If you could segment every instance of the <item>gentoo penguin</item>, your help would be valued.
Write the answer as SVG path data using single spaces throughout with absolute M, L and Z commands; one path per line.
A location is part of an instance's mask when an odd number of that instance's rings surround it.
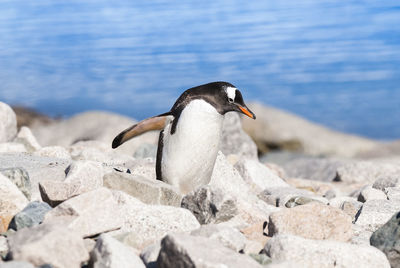
M 248 109 L 243 100 L 241 92 L 234 86 L 227 82 L 213 82 L 188 89 L 179 97 L 169 112 L 146 119 L 120 133 L 113 141 L 112 148 L 117 147 L 128 140 L 150 130 L 161 130 L 159 137 L 156 161 L 156 173 L 157 179 L 178 187 L 183 194 L 187 193 L 199 186 L 209 183 L 217 156 L 222 130 L 223 120 L 226 112 L 234 111 L 242 113 L 253 119 L 257 117 Z

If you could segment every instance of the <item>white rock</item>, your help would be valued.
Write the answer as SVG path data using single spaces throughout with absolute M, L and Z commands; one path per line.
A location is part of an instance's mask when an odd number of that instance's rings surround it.
M 8 251 L 8 245 L 7 240 L 5 236 L 0 236 L 0 255 L 5 255 Z
M 385 187 L 385 192 L 387 196 L 388 200 L 393 200 L 400 201 L 400 187 L 387 187 L 386 189 Z
M 0 143 L 0 153 L 23 153 L 27 152 L 27 150 L 23 144 L 14 142 L 9 142 L 5 143 Z
M 2 143 L 10 141 L 14 138 L 17 132 L 17 125 L 16 116 L 13 110 L 6 104 L 2 102 L 0 102 L 0 143 Z
M 150 245 L 143 249 L 140 255 L 140 257 L 143 261 L 146 267 L 151 268 L 151 267 L 155 268 L 156 267 L 156 263 L 161 247 L 160 241 L 155 243 Z
M 234 167 L 238 170 L 245 182 L 246 182 L 250 185 L 254 192 L 259 192 L 263 190 L 268 187 L 288 187 L 289 185 L 283 180 L 277 176 L 267 167 L 263 164 L 257 160 L 243 159 L 236 163 Z
M 280 207 L 287 207 L 289 208 L 294 206 L 303 204 L 308 202 L 317 201 L 326 204 L 328 203 L 328 200 L 322 197 L 315 195 L 310 191 L 299 189 L 292 187 L 268 187 L 262 192 L 257 196 L 269 204 Z
M 47 157 L 57 158 L 66 159 L 71 159 L 71 157 L 69 153 L 64 147 L 58 146 L 48 146 L 37 150 L 38 151 L 34 152 L 34 155 L 38 156 Z
M 102 165 L 98 162 L 90 161 L 76 161 L 71 164 L 67 169 L 67 175 L 64 181 L 66 183 L 76 183 L 80 185 L 77 193 L 78 195 L 87 192 L 94 190 L 103 186 L 103 177 L 104 173 Z
M 293 261 L 300 267 L 372 267 L 370 268 L 390 267 L 389 263 L 384 254 L 376 248 L 369 246 L 352 245 L 347 243 L 325 240 L 311 240 L 289 235 L 278 235 L 271 238 L 267 243 L 265 247 L 266 254 L 271 257 L 273 261 Z
M 109 235 L 103 233 L 98 239 L 96 243 L 95 247 L 91 254 L 91 262 L 94 268 L 104 268 L 102 267 L 117 268 L 123 267 L 130 268 L 145 268 L 144 264 L 140 257 L 135 254 L 133 248 L 128 247 Z
M 388 162 L 368 161 L 360 161 L 348 164 L 342 166 L 337 169 L 337 180 L 342 181 L 346 183 L 368 183 L 372 184 L 378 179 L 383 177 L 390 178 L 398 178 L 398 174 L 400 173 L 400 165 Z
M 371 200 L 378 199 L 382 200 L 386 200 L 387 198 L 386 194 L 380 190 L 378 190 L 371 187 L 373 186 L 367 186 L 367 187 L 363 189 L 358 197 L 358 201 L 363 202 L 365 202 Z
M 39 150 L 41 147 L 29 128 L 25 126 L 22 126 L 15 139 L 14 138 L 14 142 L 20 143 L 23 144 L 28 151 L 29 152 L 33 152 Z
M 28 203 L 28 201 L 24 194 L 20 191 L 16 185 L 11 182 L 8 178 L 1 174 L 0 175 L 0 233 L 7 230 L 8 226 L 15 214 L 21 211 Z
M 47 264 L 49 264 L 56 268 L 76 268 L 81 267 L 82 264 L 90 258 L 85 248 L 83 240 L 78 234 L 62 226 L 55 224 L 42 224 L 32 228 L 25 228 L 17 232 L 8 238 L 8 242 L 10 247 L 10 254 L 13 260 L 22 260 L 31 262 L 36 266 Z
M 114 199 L 113 194 L 106 188 L 100 188 L 93 191 L 85 193 L 70 199 L 62 203 L 47 213 L 44 220 L 45 223 L 54 222 L 65 225 L 79 234 L 84 237 L 92 236 L 100 233 L 117 229 L 121 227 L 124 222 L 117 203 Z

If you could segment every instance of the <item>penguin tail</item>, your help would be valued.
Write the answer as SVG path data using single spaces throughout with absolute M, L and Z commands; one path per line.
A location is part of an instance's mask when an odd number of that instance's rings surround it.
M 164 128 L 167 121 L 167 116 L 171 115 L 171 113 L 169 112 L 160 115 L 145 119 L 134 125 L 126 129 L 119 134 L 115 137 L 112 143 L 112 148 L 114 149 L 118 147 L 125 142 L 135 137 L 145 133 L 149 131 L 156 130 L 160 130 Z

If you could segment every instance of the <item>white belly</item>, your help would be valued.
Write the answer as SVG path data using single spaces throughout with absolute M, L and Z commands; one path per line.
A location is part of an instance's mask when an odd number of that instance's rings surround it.
M 164 139 L 163 154 L 161 166 L 162 177 L 164 181 L 179 188 L 182 193 L 187 193 L 199 186 L 204 185 L 209 183 L 219 148 L 222 130 L 223 115 L 219 114 L 213 106 L 202 100 L 192 100 L 181 113 L 174 135 L 170 134 L 172 122 L 165 127 L 164 132 Z

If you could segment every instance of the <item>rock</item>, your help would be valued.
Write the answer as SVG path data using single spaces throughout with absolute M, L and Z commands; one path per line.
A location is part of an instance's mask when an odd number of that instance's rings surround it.
M 386 188 L 391 187 L 400 187 L 400 175 L 396 176 L 397 175 L 392 175 L 390 176 L 381 176 L 374 182 L 372 187 L 375 189 L 382 190 L 383 192 Z
M 27 151 L 24 145 L 20 143 L 10 142 L 6 143 L 0 143 L 0 153 L 26 153 Z
M 356 198 L 355 197 L 345 196 L 340 196 L 329 200 L 329 205 L 333 207 L 340 208 L 341 208 L 343 204 L 345 201 L 352 202 L 354 201 L 359 203 L 362 205 L 360 202 L 358 202 Z
M 22 126 L 13 142 L 15 142 L 20 143 L 24 145 L 28 152 L 33 152 L 39 150 L 41 147 L 29 128 L 25 126 Z
M 8 153 L 6 154 L 0 154 L 0 166 L 3 168 L 18 168 L 22 167 L 28 172 L 31 185 L 31 200 L 41 200 L 38 184 L 41 181 L 47 180 L 51 180 L 60 181 L 65 179 L 65 171 L 66 167 L 70 164 L 70 160 L 66 159 L 43 157 L 35 156 L 30 154 L 18 153 Z
M 232 227 L 213 224 L 207 225 L 202 225 L 199 229 L 193 230 L 190 234 L 194 236 L 200 236 L 216 240 L 223 245 L 235 251 L 236 252 L 240 252 L 244 251 L 246 244 L 246 237 L 238 230 Z
M 372 234 L 372 232 L 364 229 L 360 226 L 355 224 L 353 224 L 353 236 L 350 241 L 351 244 L 360 245 L 365 245 L 369 246 L 370 244 L 370 238 Z
M 267 221 L 261 221 L 245 228 L 240 229 L 240 231 L 246 238 L 247 239 L 244 251 L 247 254 L 256 254 L 260 253 L 266 243 L 270 238 L 265 231 L 266 228 L 268 223 Z
M 324 197 L 327 198 L 327 196 L 334 198 L 332 195 L 336 195 L 336 189 L 335 189 L 333 184 L 324 182 L 311 180 L 295 178 L 290 178 L 286 179 L 286 181 L 289 185 L 295 187 L 295 188 L 309 191 L 313 193 Z
M 31 199 L 31 187 L 32 189 L 31 183 L 28 172 L 23 168 L 21 167 L 22 168 L 17 167 L 19 168 L 8 168 L 0 169 L 0 173 L 5 176 L 18 187 L 19 190 L 24 194 L 27 199 Z
M 363 204 L 355 223 L 361 227 L 365 230 L 373 232 L 375 231 L 384 224 L 391 218 L 394 213 L 398 211 L 400 207 L 400 203 L 387 200 L 369 200 Z
M 211 240 L 203 237 L 197 237 L 181 234 L 176 234 L 172 235 L 170 234 L 163 238 L 161 242 L 161 248 L 159 256 L 157 260 L 157 267 L 161 268 L 176 267 L 238 267 L 261 267 L 258 263 L 249 256 L 237 253 L 232 250 L 225 247 L 216 241 Z
M 13 235 L 8 238 L 11 259 L 15 260 L 28 261 L 36 266 L 47 264 L 49 264 L 56 268 L 81 267 L 82 264 L 89 259 L 89 256 L 85 249 L 83 240 L 78 234 L 59 225 L 46 224 L 42 224 L 35 227 L 21 229 Z
M 53 207 L 70 198 L 102 187 L 103 183 L 103 168 L 100 163 L 91 161 L 79 161 L 71 164 L 66 170 L 66 177 L 63 182 L 50 180 L 42 181 L 39 185 L 41 196 L 43 200 Z
M 158 204 L 174 206 L 180 206 L 182 196 L 177 189 L 172 186 L 161 181 L 155 180 L 150 180 L 143 177 L 133 175 L 121 172 L 113 171 L 114 172 L 104 175 L 104 186 L 114 190 L 118 190 L 123 191 L 147 204 Z
M 97 268 L 106 267 L 112 268 L 127 267 L 138 268 L 142 267 L 145 268 L 145 266 L 141 259 L 135 254 L 133 249 L 128 247 L 112 237 L 106 234 L 102 234 L 97 241 L 94 249 L 91 253 L 91 267 Z
M 193 214 L 201 224 L 218 223 L 226 221 L 230 219 L 235 216 L 238 212 L 236 205 L 236 200 L 228 195 L 225 195 L 222 190 L 208 185 L 196 189 L 183 197 L 181 205 L 182 207 L 187 209 L 193 213 Z
M 379 199 L 384 200 L 388 199 L 387 198 L 386 194 L 383 192 L 379 190 L 372 188 L 372 186 L 369 186 L 363 189 L 358 197 L 358 201 L 363 202 L 363 203 L 369 200 Z
M 47 157 L 51 157 L 65 159 L 71 159 L 71 157 L 69 153 L 64 147 L 58 146 L 48 146 L 37 150 L 38 151 L 34 152 L 34 155 L 38 156 Z
M 40 144 L 44 146 L 50 146 L 57 145 L 67 147 L 81 141 L 90 141 L 94 140 L 103 142 L 111 146 L 112 139 L 125 129 L 136 123 L 136 121 L 126 117 L 119 115 L 106 112 L 92 111 L 78 114 L 68 119 L 54 122 L 45 125 L 37 124 L 31 127 L 32 131 L 37 138 Z M 121 153 L 124 153 L 129 155 L 133 152 L 143 143 L 156 144 L 158 140 L 158 131 L 151 131 L 153 132 L 146 133 L 124 144 L 114 151 Z M 64 135 L 54 135 L 54 133 L 61 133 Z
M 130 165 L 125 165 L 129 170 L 130 174 L 134 176 L 144 177 L 150 180 L 156 181 L 155 164 L 155 160 L 149 158 L 147 159 L 143 159 L 137 160 L 133 163 Z
M 62 203 L 46 214 L 44 223 L 57 222 L 64 225 L 78 233 L 83 237 L 89 237 L 100 233 L 117 229 L 121 227 L 124 222 L 117 203 L 114 199 L 111 191 L 106 188 L 100 188 L 93 191 L 88 192 L 72 198 Z
M 10 223 L 9 228 L 13 229 L 17 231 L 23 228 L 32 227 L 39 225 L 43 220 L 46 213 L 51 210 L 51 208 L 47 203 L 36 201 L 29 203 L 24 209 L 15 215 Z
M 357 201 L 344 201 L 341 206 L 340 209 L 342 209 L 346 214 L 350 216 L 353 222 L 355 221 L 357 214 L 360 210 L 362 206 L 362 203 Z
M 272 262 L 271 258 L 270 258 L 264 254 L 253 254 L 253 253 L 248 255 L 251 257 L 260 264 L 263 265 L 271 264 Z
M 0 267 L 3 268 L 35 268 L 31 263 L 24 261 L 10 261 L 2 263 L 0 260 Z
M 290 235 L 278 235 L 271 238 L 264 247 L 267 255 L 271 257 L 273 261 L 291 261 L 296 263 L 296 267 L 370 267 L 372 268 L 385 267 L 389 268 L 390 266 L 384 254 L 375 248 L 370 246 L 366 246 L 354 245 L 347 243 L 325 240 L 312 240 Z
M 301 158 L 297 158 L 288 162 L 283 165 L 285 171 L 289 177 L 328 182 L 332 181 L 336 178 L 336 174 L 337 168 L 343 165 L 349 161 L 336 158 L 332 158 L 302 157 Z
M 17 132 L 17 125 L 16 116 L 13 110 L 8 105 L 3 102 L 0 102 L 0 143 L 8 142 L 12 140 L 15 136 Z
M 243 120 L 243 129 L 251 136 L 256 143 L 260 151 L 264 153 L 273 149 L 300 151 L 312 155 L 333 155 L 347 157 L 351 157 L 361 152 L 366 151 L 375 147 L 377 143 L 367 139 L 334 131 L 320 125 L 316 124 L 290 113 L 270 107 L 267 107 L 257 103 L 252 103 L 249 108 L 257 115 L 257 120 Z
M 280 211 L 272 213 L 269 218 L 268 231 L 268 236 L 273 236 L 277 234 L 289 234 L 301 236 L 309 239 L 324 240 L 326 239 L 347 242 L 352 236 L 352 225 L 351 218 L 342 211 L 336 208 L 328 206 L 318 202 L 314 202 L 288 209 L 284 209 Z
M 135 152 L 134 152 L 133 156 L 140 159 L 149 158 L 155 159 L 156 157 L 157 149 L 157 145 L 153 144 L 144 143 L 140 145 L 139 145 Z
M 399 156 L 400 152 L 400 140 L 396 140 L 394 141 L 381 143 L 369 150 L 368 151 L 357 154 L 357 158 L 371 159 L 373 158 L 394 157 Z
M 242 128 L 242 126 L 239 114 L 235 113 L 227 113 L 224 118 L 222 136 L 221 140 L 220 149 L 225 155 L 234 154 L 238 155 L 241 158 L 258 160 L 257 151 L 257 146 L 252 140 L 249 135 L 246 134 Z
M 178 207 L 159 205 L 148 205 L 143 203 L 139 200 L 121 191 L 114 191 L 113 194 L 115 199 L 119 205 L 121 214 L 124 218 L 123 224 L 120 230 L 112 232 L 113 236 L 117 238 L 124 243 L 137 249 L 141 249 L 159 240 L 168 233 L 173 232 L 180 232 L 187 233 L 200 227 L 200 225 L 196 219 L 188 210 Z
M 326 199 L 315 195 L 309 191 L 298 189 L 290 187 L 270 187 L 272 188 L 267 188 L 257 196 L 263 200 L 267 203 L 279 207 L 292 207 L 298 205 L 304 204 L 313 201 L 318 201 L 327 204 L 328 202 Z
M 159 253 L 159 252 L 161 248 L 161 244 L 159 242 L 150 245 L 143 249 L 140 255 L 140 257 L 144 263 L 147 268 L 157 268 L 156 263 Z
M 8 247 L 7 240 L 5 236 L 0 236 L 0 265 L 1 263 L 1 259 L 7 255 L 8 251 Z
M 93 239 L 89 238 L 85 238 L 84 240 L 84 244 L 87 251 L 87 252 L 91 253 L 89 252 L 92 252 L 95 247 L 96 243 L 97 242 Z
M 11 182 L 8 178 L 1 174 L 0 175 L 0 233 L 6 231 L 10 222 L 14 216 L 16 214 L 20 211 L 27 205 L 28 201 L 21 191 L 18 189 L 16 185 Z
M 389 200 L 400 201 L 400 187 L 388 187 L 386 188 L 385 189 L 385 193 L 388 199 Z
M 259 161 L 261 162 L 267 167 L 277 176 L 281 178 L 286 179 L 287 177 L 287 175 L 284 169 L 279 165 L 275 163 L 267 162 L 263 163 L 265 162 Z
M 400 267 L 400 212 L 397 212 L 390 218 L 391 219 L 387 222 L 373 233 L 370 239 L 371 245 L 375 247 L 384 252 L 388 259 L 392 267 Z
M 347 183 L 359 183 L 359 182 L 372 184 L 378 179 L 385 177 L 390 180 L 395 179 L 399 177 L 400 169 L 400 165 L 394 164 L 393 163 L 377 162 L 360 161 L 348 164 L 342 166 L 337 169 L 337 174 L 336 181 L 341 181 Z
M 236 163 L 234 167 L 238 170 L 242 177 L 245 182 L 250 185 L 254 192 L 259 192 L 269 187 L 285 187 L 290 186 L 286 182 L 277 176 L 267 167 L 256 160 L 242 159 Z

